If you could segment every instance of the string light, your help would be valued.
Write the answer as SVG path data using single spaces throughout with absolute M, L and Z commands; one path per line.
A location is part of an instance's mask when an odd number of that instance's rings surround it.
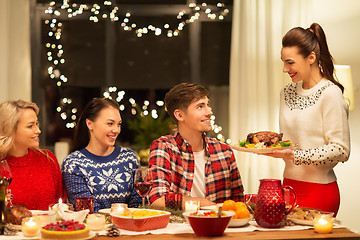
M 70 0 L 63 0 L 62 4 L 58 4 L 54 1 L 50 2 L 48 7 L 44 12 L 50 15 L 52 19 L 46 19 L 44 22 L 49 29 L 48 31 L 49 41 L 45 44 L 47 51 L 47 58 L 51 65 L 48 69 L 48 73 L 50 78 L 56 81 L 56 86 L 61 87 L 69 81 L 65 74 L 60 71 L 61 67 L 66 61 L 64 57 L 65 54 L 62 46 L 60 43 L 62 35 L 62 24 L 58 18 L 63 15 L 72 18 L 89 11 L 89 20 L 96 23 L 101 19 L 115 22 L 119 22 L 124 31 L 134 31 L 136 36 L 140 38 L 147 34 L 151 33 L 155 36 L 165 35 L 169 38 L 177 37 L 187 24 L 192 23 L 199 19 L 202 14 L 213 20 L 218 19 L 222 21 L 229 12 L 224 3 L 217 3 L 215 7 L 209 7 L 206 3 L 198 4 L 193 2 L 188 4 L 188 9 L 180 11 L 174 18 L 176 24 L 165 23 L 158 26 L 151 25 L 145 26 L 141 26 L 132 20 L 132 14 L 129 12 L 119 12 L 119 6 L 111 1 L 105 1 L 101 4 L 94 4 L 76 3 L 70 4 Z M 61 102 L 56 109 L 60 114 L 61 118 L 66 122 L 66 128 L 74 128 L 76 124 L 73 120 L 77 118 L 76 113 L 71 113 L 72 109 L 75 109 L 71 106 L 72 100 L 67 98 L 67 102 Z M 123 99 L 125 92 L 118 92 L 118 96 L 114 98 L 118 103 Z M 111 90 L 109 89 L 103 93 L 103 97 L 111 97 L 110 93 L 116 91 L 116 88 Z M 136 114 L 136 110 L 133 108 L 131 113 Z M 122 104 L 120 110 L 125 108 Z M 156 116 L 155 112 L 152 116 Z M 73 117 L 66 117 L 71 115 Z M 135 103 L 131 105 L 137 105 Z

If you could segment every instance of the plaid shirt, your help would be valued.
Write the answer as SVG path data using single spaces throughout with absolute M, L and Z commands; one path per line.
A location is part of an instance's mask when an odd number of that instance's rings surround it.
M 167 135 L 153 141 L 150 151 L 149 169 L 151 168 L 154 182 L 153 187 L 149 195 L 151 203 L 168 192 L 178 192 L 186 196 L 190 196 L 191 189 L 193 184 L 194 176 L 194 156 L 191 145 L 186 142 L 178 132 L 173 135 Z M 217 203 L 221 203 L 228 199 L 232 199 L 235 201 L 239 201 L 243 200 L 243 187 L 242 183 L 234 155 L 230 147 L 204 135 L 204 140 L 206 144 L 205 151 L 205 158 L 206 162 L 205 169 L 206 199 Z

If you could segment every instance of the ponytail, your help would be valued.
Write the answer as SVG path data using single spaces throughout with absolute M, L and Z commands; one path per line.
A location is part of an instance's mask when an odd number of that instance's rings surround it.
M 334 69 L 333 58 L 330 53 L 328 47 L 326 37 L 324 32 L 321 26 L 317 23 L 313 23 L 310 27 L 310 32 L 313 32 L 317 39 L 319 45 L 320 51 L 319 62 L 320 68 L 324 77 L 332 82 L 340 88 L 342 92 L 344 92 L 344 88 L 342 84 L 335 80 L 334 75 Z
M 339 87 L 343 93 L 344 89 L 343 85 L 335 80 L 333 73 L 334 73 L 334 68 L 333 59 L 329 51 L 327 43 L 325 34 L 321 26 L 316 23 L 312 23 L 309 29 L 305 29 L 300 27 L 296 27 L 292 29 L 286 33 L 282 40 L 282 47 L 291 47 L 295 46 L 299 48 L 299 53 L 305 58 L 312 52 L 314 52 L 318 61 L 322 76 L 329 80 Z

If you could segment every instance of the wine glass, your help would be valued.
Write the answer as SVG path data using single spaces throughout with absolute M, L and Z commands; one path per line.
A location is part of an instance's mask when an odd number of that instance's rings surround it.
M 0 173 L 2 177 L 5 181 L 6 187 L 7 187 L 11 184 L 12 178 L 12 174 L 9 166 L 7 161 L 4 159 L 0 161 Z M 12 202 L 12 198 L 11 189 L 7 189 L 6 192 L 7 199 L 8 203 L 8 207 L 12 207 L 13 206 Z
M 139 168 L 135 170 L 134 171 L 134 186 L 139 195 L 142 197 L 142 207 L 145 207 L 145 198 L 151 190 L 153 182 L 152 181 L 152 176 L 150 170 L 147 168 Z

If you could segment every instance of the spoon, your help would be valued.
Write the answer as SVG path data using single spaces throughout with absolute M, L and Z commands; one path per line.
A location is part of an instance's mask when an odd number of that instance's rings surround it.
M 222 206 L 218 206 L 218 218 L 221 218 L 222 210 L 223 207 Z
M 134 217 L 131 212 L 127 207 L 128 206 L 124 206 L 124 210 L 129 214 L 131 218 L 135 218 Z

